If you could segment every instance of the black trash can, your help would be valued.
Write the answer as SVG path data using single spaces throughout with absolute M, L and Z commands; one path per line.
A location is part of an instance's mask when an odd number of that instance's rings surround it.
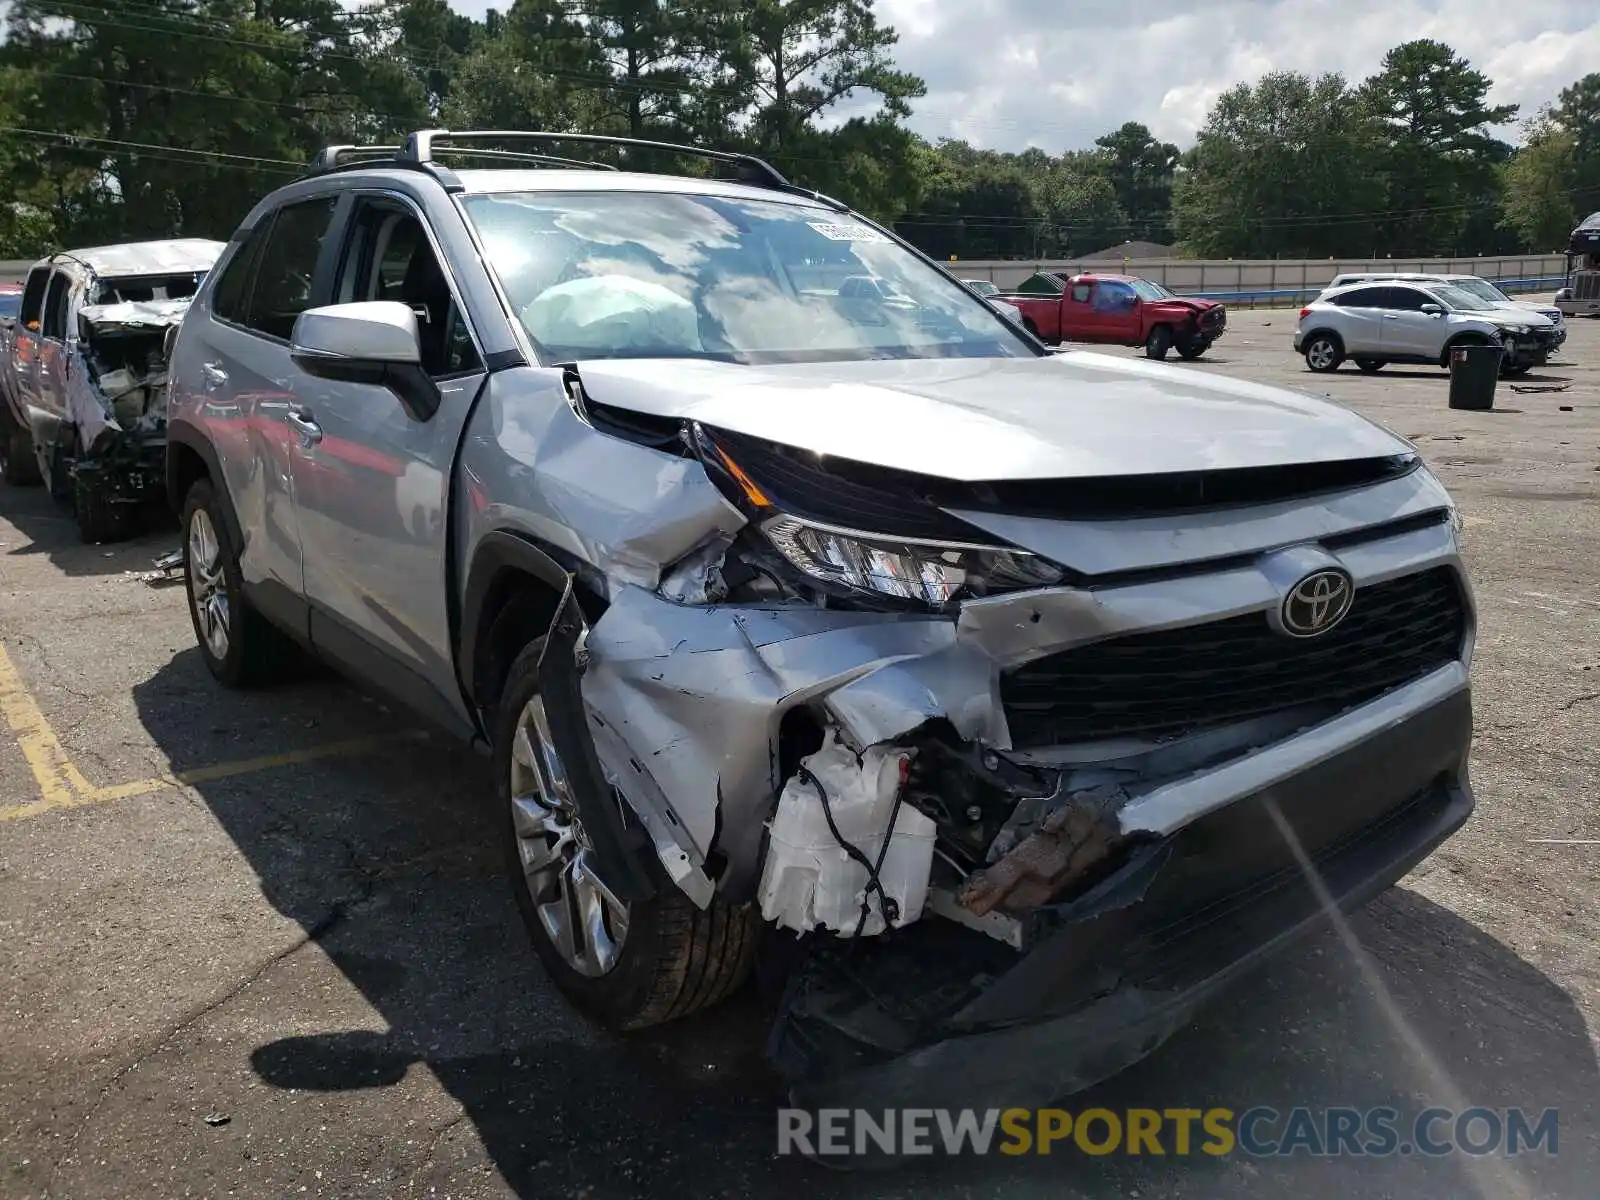
M 1450 355 L 1450 374 L 1449 407 L 1455 409 L 1484 411 L 1492 409 L 1495 390 L 1504 349 L 1501 345 L 1460 345 L 1452 349 Z

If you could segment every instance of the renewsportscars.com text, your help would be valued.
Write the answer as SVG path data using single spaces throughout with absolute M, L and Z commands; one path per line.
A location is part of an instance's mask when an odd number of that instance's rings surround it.
M 1241 1111 L 1228 1108 L 1032 1109 L 908 1109 L 869 1111 L 856 1109 L 778 1110 L 778 1153 L 825 1157 L 860 1155 L 1022 1155 L 1064 1153 L 1164 1156 L 1343 1157 L 1558 1154 L 1559 1118 L 1558 1109 L 1430 1108 L 1408 1115 L 1389 1107 L 1270 1108 L 1258 1105 Z

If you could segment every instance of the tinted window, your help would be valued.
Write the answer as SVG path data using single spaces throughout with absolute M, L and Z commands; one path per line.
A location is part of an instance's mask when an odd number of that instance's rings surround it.
M 297 317 L 314 303 L 313 290 L 316 268 L 324 240 L 329 230 L 336 198 L 328 197 L 286 205 L 278 211 L 261 249 L 244 324 L 268 336 L 287 342 Z
M 267 217 L 247 237 L 246 241 L 229 260 L 218 280 L 212 296 L 212 309 L 215 315 L 225 320 L 242 323 L 246 320 L 246 304 L 255 263 L 271 226 L 271 218 Z
M 24 323 L 31 323 L 36 328 L 41 316 L 46 288 L 50 275 L 49 267 L 37 267 L 30 272 L 25 287 L 22 303 L 22 319 Z
M 338 302 L 385 300 L 407 304 L 417 316 L 423 368 L 432 376 L 439 377 L 479 370 L 482 366 L 467 325 L 432 246 L 414 213 L 387 203 L 366 203 L 358 210 L 344 252 L 334 294 Z
M 1017 289 L 1018 293 L 1023 294 L 1045 296 L 1056 296 L 1061 294 L 1064 289 L 1062 281 L 1054 276 L 1042 273 L 1036 273 L 1024 281 Z
M 1434 303 L 1431 297 L 1418 289 L 1406 287 L 1387 287 L 1379 290 L 1383 297 L 1382 302 L 1377 306 L 1397 310 L 1420 312 L 1424 304 Z
M 51 277 L 46 294 L 42 324 L 42 334 L 46 337 L 59 339 L 65 336 L 69 280 L 65 274 L 58 272 Z
M 1329 302 L 1343 307 L 1383 307 L 1383 293 L 1385 289 L 1373 287 L 1371 288 L 1360 288 L 1336 297 L 1329 298 Z

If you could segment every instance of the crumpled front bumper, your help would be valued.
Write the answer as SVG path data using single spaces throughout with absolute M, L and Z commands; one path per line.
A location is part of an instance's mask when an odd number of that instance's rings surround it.
M 795 1085 L 792 1102 L 804 1108 L 854 1107 L 872 1110 L 901 1106 L 967 1108 L 1037 1106 L 1090 1087 L 1146 1056 L 1187 1023 L 1203 1000 L 1328 920 L 1334 911 L 1355 909 L 1391 886 L 1463 825 L 1474 807 L 1466 768 L 1472 725 L 1470 696 L 1463 678 L 1461 687 L 1403 721 L 1146 848 L 1103 885 L 1048 914 L 1056 929 L 947 1024 L 942 1036 L 878 1063 Z

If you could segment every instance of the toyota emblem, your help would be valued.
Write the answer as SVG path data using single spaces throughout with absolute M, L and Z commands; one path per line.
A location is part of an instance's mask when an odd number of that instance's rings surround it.
M 1335 569 L 1324 569 L 1312 573 L 1299 580 L 1289 591 L 1282 604 L 1281 621 L 1284 631 L 1294 637 L 1314 637 L 1326 633 L 1339 623 L 1348 612 L 1354 599 L 1355 587 L 1348 573 Z

